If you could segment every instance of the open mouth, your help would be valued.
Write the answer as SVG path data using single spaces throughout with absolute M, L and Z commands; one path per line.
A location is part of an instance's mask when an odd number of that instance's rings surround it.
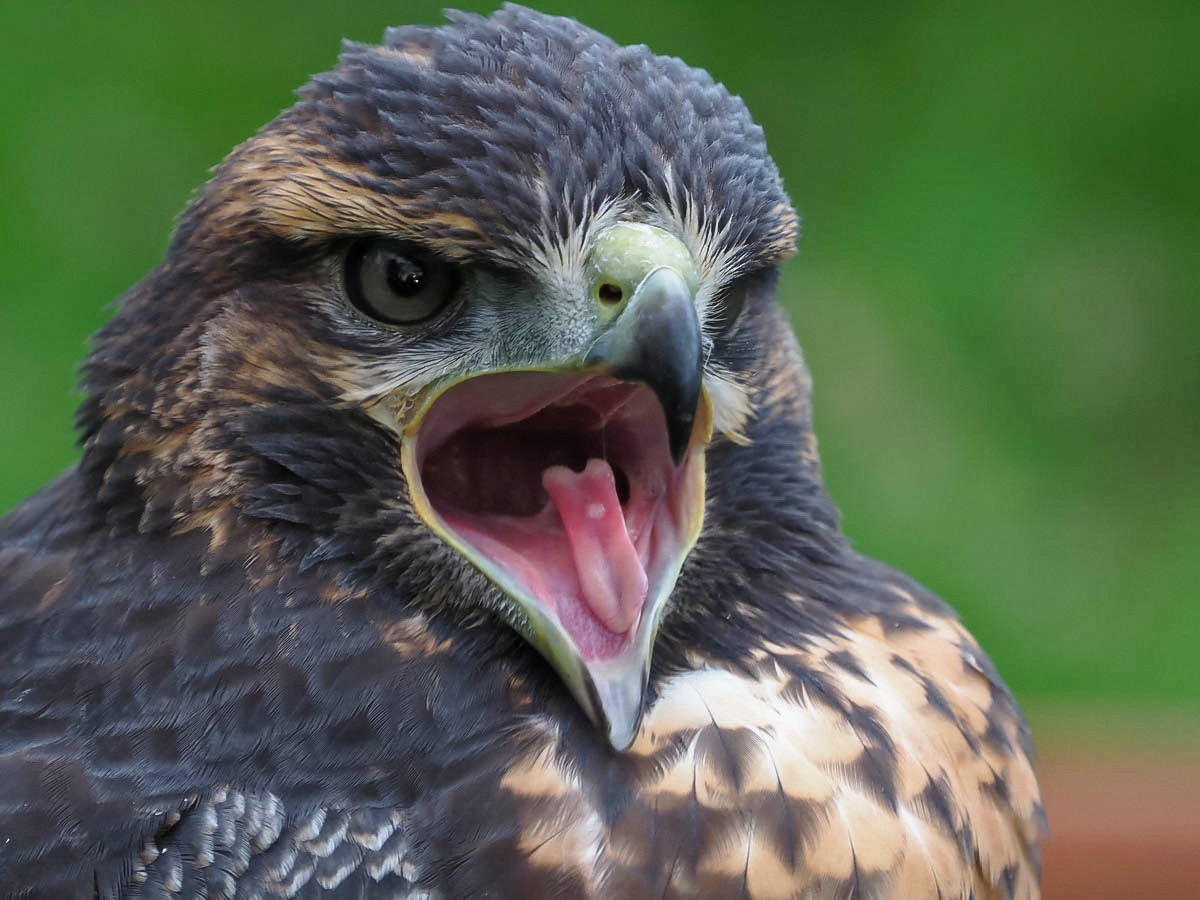
M 687 452 L 678 466 L 672 462 L 664 413 L 655 393 L 644 385 L 592 373 L 514 372 L 478 376 L 456 383 L 434 398 L 405 429 L 404 464 L 416 510 L 449 542 L 516 600 L 536 630 L 565 632 L 582 662 L 590 667 L 623 656 L 650 631 L 699 532 L 703 505 L 703 451 L 710 419 L 704 399 Z

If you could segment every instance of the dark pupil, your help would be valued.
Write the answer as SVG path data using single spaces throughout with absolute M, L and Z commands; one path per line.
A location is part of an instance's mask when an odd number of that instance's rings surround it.
M 408 298 L 417 295 L 424 287 L 426 276 L 425 268 L 417 261 L 409 257 L 397 255 L 391 258 L 388 263 L 386 275 L 389 288 L 398 296 Z

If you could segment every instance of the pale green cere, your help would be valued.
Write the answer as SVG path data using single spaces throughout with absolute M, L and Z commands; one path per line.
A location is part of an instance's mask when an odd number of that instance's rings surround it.
M 639 284 L 653 271 L 665 267 L 678 272 L 694 295 L 699 286 L 699 276 L 690 252 L 677 237 L 660 228 L 646 224 L 622 222 L 601 234 L 593 244 L 586 263 L 588 290 L 600 309 L 602 319 L 614 318 L 623 305 L 621 301 L 630 298 Z

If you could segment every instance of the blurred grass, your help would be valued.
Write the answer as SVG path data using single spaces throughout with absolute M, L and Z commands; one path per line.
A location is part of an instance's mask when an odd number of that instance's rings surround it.
M 623 42 L 642 42 L 706 68 L 744 97 L 766 132 L 807 232 L 782 288 L 815 376 L 817 423 L 829 482 L 859 548 L 905 568 L 956 604 L 1022 698 L 1034 702 L 1090 701 L 1199 708 L 1200 486 L 1196 471 L 1200 423 L 1200 71 L 1200 8 L 1192 1 L 1047 6 L 1029 0 L 965 7 L 947 3 L 761 5 L 671 1 L 653 5 L 615 0 L 606 4 L 547 3 L 545 10 L 572 14 Z M 436 3 L 358 2 L 351 9 L 310 0 L 196 7 L 147 3 L 25 5 L 6 11 L 8 40 L 0 71 L 6 90 L 0 295 L 0 509 L 7 508 L 72 462 L 73 375 L 87 336 L 108 315 L 104 305 L 157 262 L 173 218 L 215 162 L 290 101 L 290 90 L 334 62 L 339 36 L 375 41 L 386 24 L 440 21 Z

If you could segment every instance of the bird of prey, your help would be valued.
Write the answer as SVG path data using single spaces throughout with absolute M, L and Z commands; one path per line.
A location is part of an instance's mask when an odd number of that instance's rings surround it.
M 794 252 L 798 220 L 745 105 L 703 72 L 639 46 L 623 47 L 575 22 L 508 5 L 489 18 L 453 13 L 445 26 L 389 29 L 381 46 L 346 44 L 336 68 L 309 81 L 297 103 L 229 155 L 181 217 L 163 261 L 121 298 L 117 315 L 96 335 L 82 375 L 81 462 L 0 521 L 0 893 L 14 897 L 119 898 L 1036 897 L 1041 809 L 1024 719 L 988 659 L 948 607 L 906 576 L 851 551 L 823 484 L 810 419 L 810 382 L 775 291 L 779 266 Z

